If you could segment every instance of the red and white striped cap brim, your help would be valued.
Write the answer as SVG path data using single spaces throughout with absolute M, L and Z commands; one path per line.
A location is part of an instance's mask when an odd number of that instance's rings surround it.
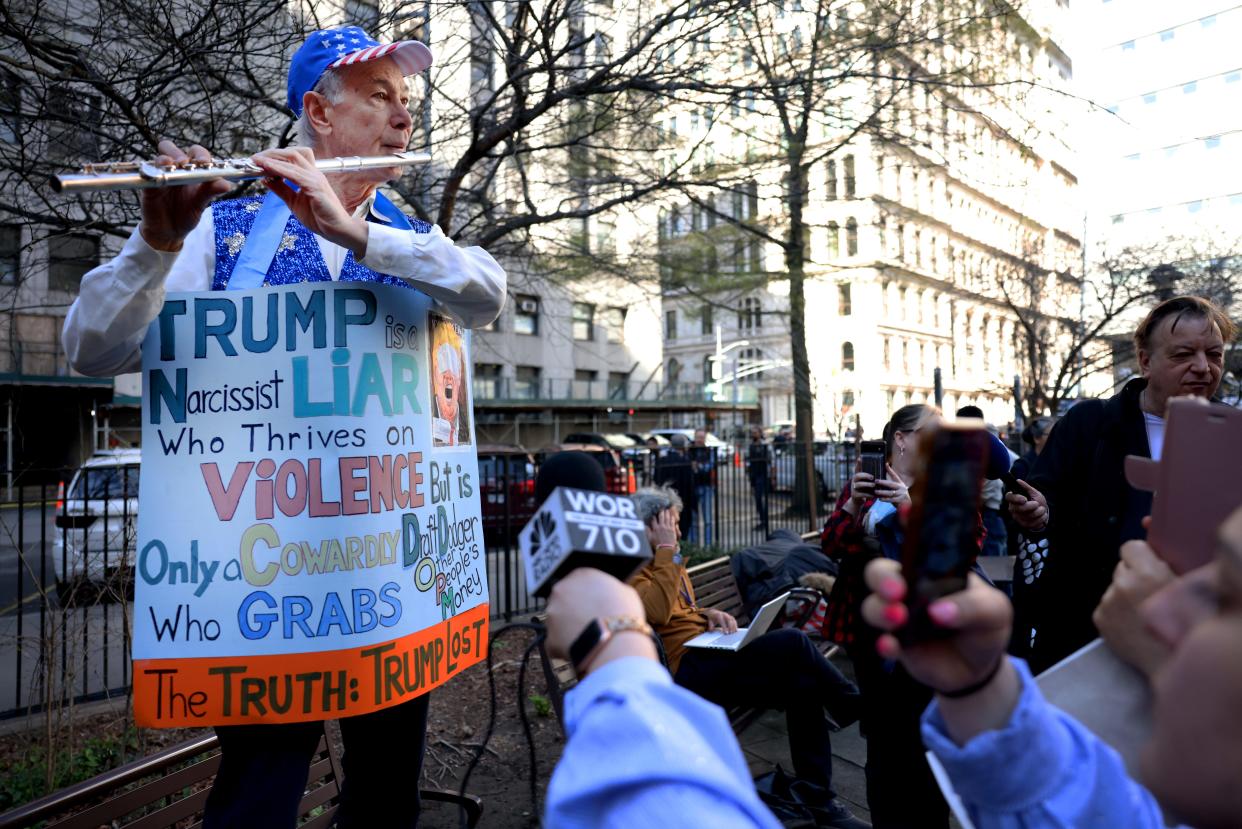
M 420 73 L 429 67 L 433 61 L 432 54 L 426 45 L 419 41 L 400 41 L 392 43 L 377 45 L 363 49 L 344 55 L 329 65 L 329 69 L 360 64 L 386 57 L 392 57 L 405 76 Z

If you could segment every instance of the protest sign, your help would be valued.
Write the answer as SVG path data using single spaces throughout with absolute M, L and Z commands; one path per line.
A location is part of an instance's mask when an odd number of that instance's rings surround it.
M 430 310 L 430 299 L 415 290 L 376 283 L 308 283 L 259 290 L 170 295 L 143 344 L 143 450 L 135 579 L 133 655 L 135 712 L 138 724 L 157 727 L 316 720 L 361 714 L 415 698 L 485 657 L 488 627 L 488 593 L 469 402 L 469 341 L 467 332 Z

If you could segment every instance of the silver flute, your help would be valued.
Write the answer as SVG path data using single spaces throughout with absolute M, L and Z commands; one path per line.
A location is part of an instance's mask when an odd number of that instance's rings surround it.
M 180 164 L 159 164 L 149 161 L 87 163 L 77 172 L 52 177 L 51 186 L 57 192 L 70 193 L 94 191 L 140 189 L 196 184 L 219 179 L 233 181 L 241 181 L 263 178 L 267 175 L 247 157 L 214 159 L 210 162 L 190 161 Z M 325 173 L 344 173 L 362 170 L 420 164 L 432 160 L 429 153 L 408 151 L 386 155 L 316 159 L 315 167 Z

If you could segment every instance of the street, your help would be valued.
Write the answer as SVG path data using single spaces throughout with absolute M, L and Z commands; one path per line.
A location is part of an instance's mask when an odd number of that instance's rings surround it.
M 49 503 L 46 517 L 39 504 L 21 509 L 15 506 L 0 507 L 0 617 L 12 616 L 20 606 L 28 606 L 38 601 L 40 583 L 52 593 L 55 589 L 55 540 L 60 532 L 54 525 L 54 503 Z M 24 542 L 25 557 L 19 556 L 18 538 Z

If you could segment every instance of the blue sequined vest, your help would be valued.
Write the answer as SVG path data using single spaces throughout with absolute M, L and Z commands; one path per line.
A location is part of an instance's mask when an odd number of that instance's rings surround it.
M 212 290 L 225 290 L 242 247 L 254 223 L 263 199 L 261 195 L 215 202 L 211 207 L 214 226 L 215 262 Z M 306 282 L 332 281 L 318 243 L 313 234 L 291 215 L 286 224 L 281 243 L 268 271 L 264 285 L 282 285 Z M 338 281 L 370 281 L 412 288 L 404 279 L 373 271 L 355 261 L 352 252 L 347 252 Z M 430 233 L 431 224 L 412 217 L 410 222 L 414 232 Z

